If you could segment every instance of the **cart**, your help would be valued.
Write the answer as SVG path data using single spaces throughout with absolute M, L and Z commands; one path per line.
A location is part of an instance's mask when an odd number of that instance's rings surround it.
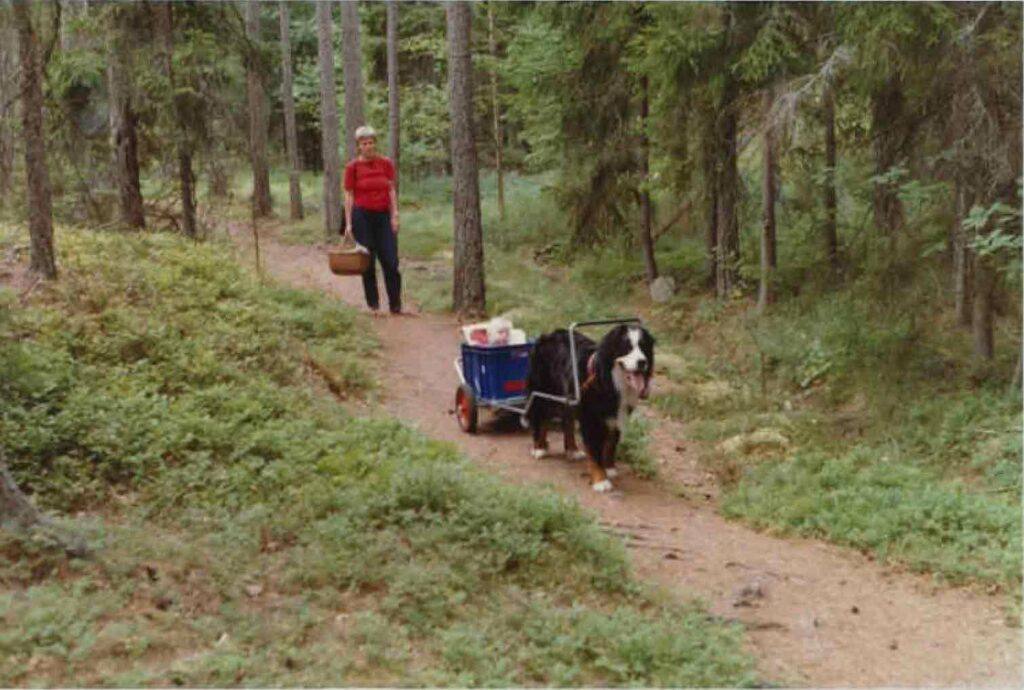
M 534 343 L 531 339 L 525 344 L 487 347 L 461 343 L 460 356 L 454 360 L 454 366 L 460 380 L 455 399 L 456 418 L 461 429 L 468 433 L 477 433 L 480 408 L 487 408 L 519 415 L 523 420 L 535 398 L 542 398 L 574 407 L 580 402 L 579 372 L 573 367 L 573 379 L 574 393 L 572 397 L 558 396 L 538 391 L 526 392 L 526 386 L 530 357 Z M 642 321 L 636 317 L 574 322 L 568 326 L 570 354 L 570 361 L 576 362 L 576 352 L 574 334 L 579 328 L 601 325 L 633 324 L 642 325 Z

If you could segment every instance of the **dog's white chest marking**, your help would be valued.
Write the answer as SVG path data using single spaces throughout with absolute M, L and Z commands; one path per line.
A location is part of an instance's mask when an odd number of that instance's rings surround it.
M 641 331 L 637 328 L 629 328 L 627 333 L 631 346 L 629 353 L 616 359 L 617 364 L 622 365 L 614 367 L 612 374 L 613 383 L 619 395 L 619 405 L 616 418 L 609 420 L 609 427 L 623 429 L 632 409 L 639 404 L 640 395 L 634 386 L 629 385 L 626 379 L 626 372 L 638 372 L 641 363 L 645 363 L 647 358 L 640 347 Z

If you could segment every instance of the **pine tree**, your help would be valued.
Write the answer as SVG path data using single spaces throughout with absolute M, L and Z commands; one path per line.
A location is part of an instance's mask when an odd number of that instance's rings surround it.
M 448 2 L 447 7 L 447 26 L 449 53 L 449 78 L 454 215 L 453 310 L 461 316 L 470 317 L 482 315 L 485 309 L 485 291 L 481 218 L 479 192 L 478 165 L 473 126 L 473 93 L 471 47 L 471 5 L 467 2 Z
M 13 12 L 18 38 L 20 73 L 20 95 L 22 115 L 22 135 L 24 142 L 27 189 L 27 203 L 31 252 L 31 269 L 44 278 L 53 280 L 57 277 L 54 248 L 50 175 L 47 160 L 44 127 L 42 80 L 43 68 L 39 38 L 31 20 L 28 1 L 18 0 L 13 3 Z
M 280 43 L 282 71 L 282 80 L 281 91 L 285 129 L 286 145 L 289 163 L 289 183 L 290 217 L 293 221 L 304 218 L 300 178 L 301 168 L 299 160 L 293 89 L 293 75 L 290 36 L 290 24 L 288 3 L 283 1 L 279 3 Z
M 338 136 L 339 129 L 332 38 L 332 9 L 333 3 L 327 0 L 322 0 L 316 4 L 318 33 L 321 121 L 323 169 L 323 200 L 325 228 L 325 238 L 329 241 L 336 237 L 342 225 L 340 195 L 341 173 Z
M 269 166 L 267 155 L 267 134 L 269 114 L 261 67 L 260 10 L 260 3 L 248 2 L 245 6 L 245 25 L 247 38 L 251 44 L 247 53 L 247 63 L 246 67 L 249 116 L 249 151 L 253 177 L 253 191 L 252 204 L 255 217 L 266 217 L 272 213 L 272 203 L 270 191 Z
M 360 28 L 358 6 L 356 0 L 349 0 L 341 3 L 343 69 L 345 88 L 345 113 L 346 149 L 349 160 L 355 159 L 357 151 L 357 143 L 355 139 L 355 132 L 357 128 L 366 124 L 365 119 L 364 92 L 362 76 L 362 61 L 360 45 Z
M 121 220 L 127 227 L 139 229 L 146 226 L 140 180 L 140 167 L 138 157 L 137 117 L 133 104 L 131 69 L 132 29 L 130 21 L 137 8 L 130 6 L 113 6 L 111 16 L 113 37 L 109 44 L 108 59 L 108 80 L 110 127 L 114 157 L 114 175 L 119 193 Z

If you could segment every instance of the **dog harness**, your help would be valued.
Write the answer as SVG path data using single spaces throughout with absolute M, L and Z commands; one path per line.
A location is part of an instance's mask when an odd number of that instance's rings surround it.
M 580 389 L 581 396 L 596 380 L 596 351 L 589 356 L 587 363 L 587 377 Z

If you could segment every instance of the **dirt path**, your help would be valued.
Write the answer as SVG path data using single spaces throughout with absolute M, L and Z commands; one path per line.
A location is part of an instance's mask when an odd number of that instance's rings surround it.
M 375 322 L 387 366 L 382 373 L 387 409 L 432 437 L 456 443 L 468 456 L 512 482 L 549 484 L 598 514 L 604 525 L 626 537 L 638 577 L 659 583 L 682 599 L 701 598 L 715 615 L 744 622 L 762 676 L 784 685 L 837 686 L 1021 686 L 1021 631 L 1005 626 L 1001 597 L 934 586 L 927 577 L 890 571 L 857 553 L 813 540 L 770 537 L 724 519 L 714 511 L 714 490 L 685 449 L 683 427 L 658 418 L 651 446 L 664 471 L 686 490 L 682 497 L 661 482 L 636 479 L 626 468 L 612 494 L 597 494 L 590 489 L 582 465 L 558 456 L 539 461 L 531 458 L 529 436 L 512 424 L 491 424 L 489 412 L 482 412 L 482 433 L 470 436 L 459 431 L 452 410 L 457 378 L 452 365 L 459 341 L 456 321 L 449 317 L 424 315 L 417 318 L 385 318 Z M 330 275 L 321 252 L 311 247 L 282 245 L 266 239 L 262 243 L 267 272 L 283 283 L 326 292 L 362 309 L 363 304 L 360 280 Z M 245 243 L 247 233 L 239 228 L 235 239 Z M 415 271 L 405 270 L 405 280 L 415 280 Z

